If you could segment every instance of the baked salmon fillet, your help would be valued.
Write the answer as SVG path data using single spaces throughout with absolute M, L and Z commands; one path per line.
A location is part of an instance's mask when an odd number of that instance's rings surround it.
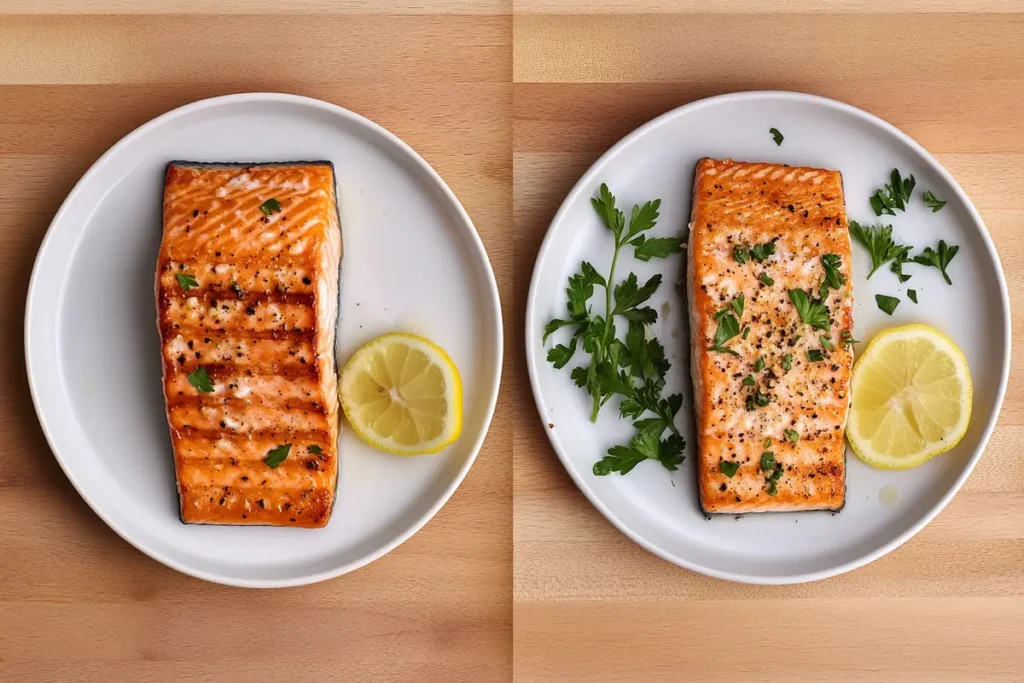
M 257 165 L 223 165 L 174 162 L 167 167 L 163 208 L 163 235 L 156 272 L 158 325 L 162 343 L 163 381 L 180 503 L 180 516 L 183 523 L 322 527 L 330 520 L 338 477 L 337 446 L 339 404 L 334 350 L 342 245 L 333 167 L 329 162 Z
M 841 176 L 838 171 L 702 158 L 695 173 L 689 243 L 687 285 L 690 317 L 691 359 L 698 449 L 697 468 L 700 505 L 707 514 L 841 509 L 845 501 L 845 431 L 852 364 L 852 294 L 850 281 L 851 253 Z

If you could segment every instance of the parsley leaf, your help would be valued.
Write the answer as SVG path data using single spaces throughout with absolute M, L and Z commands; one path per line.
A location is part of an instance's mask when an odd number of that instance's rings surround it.
M 215 389 L 209 377 L 205 367 L 201 366 L 187 376 L 187 379 L 190 385 L 194 387 L 199 393 L 213 393 Z
M 824 360 L 824 356 L 821 350 L 817 349 L 811 349 L 806 352 L 807 359 L 811 362 L 821 362 Z
M 833 343 L 831 341 L 827 336 L 821 335 L 819 338 L 821 343 L 824 348 L 828 350 L 832 350 L 835 348 Z
M 766 437 L 763 442 L 763 445 L 765 449 L 770 448 L 771 446 L 772 441 L 770 437 Z
M 754 404 L 759 407 L 763 407 L 767 406 L 770 402 L 770 397 L 758 391 L 754 395 Z
M 762 453 L 760 460 L 760 469 L 763 471 L 770 471 L 775 468 L 774 453 L 769 451 L 767 451 Z
M 899 170 L 894 168 L 891 173 L 890 183 L 875 192 L 870 199 L 871 205 L 877 217 L 884 214 L 895 215 L 894 209 L 905 211 L 906 205 L 909 201 L 916 183 L 913 175 L 906 179 L 902 178 Z
M 752 246 L 749 249 L 750 256 L 757 262 L 763 262 L 776 253 L 776 245 L 774 240 L 765 243 Z
M 761 372 L 765 366 L 765 362 L 763 358 L 759 357 L 756 361 L 754 367 L 754 372 Z
M 630 243 L 634 248 L 634 257 L 641 261 L 645 262 L 649 261 L 653 258 L 665 258 L 672 254 L 680 253 L 683 249 L 680 239 L 665 237 L 648 239 L 644 235 L 640 235 L 634 239 Z
M 783 369 L 787 371 L 792 369 L 793 355 L 791 354 L 786 354 L 783 358 L 782 365 Z
M 788 293 L 791 301 L 795 307 L 802 322 L 810 325 L 814 328 L 827 332 L 831 331 L 830 313 L 827 306 L 821 301 L 812 299 L 808 293 L 801 289 L 789 289 Z
M 573 336 L 570 341 L 568 346 L 560 344 L 548 350 L 547 360 L 553 364 L 556 369 L 560 369 L 566 366 L 576 352 L 578 336 Z
M 905 282 L 911 278 L 912 276 L 908 274 L 904 274 L 902 269 L 905 264 L 911 261 L 908 250 L 906 251 L 902 251 L 898 253 L 890 265 L 890 269 L 897 277 L 901 283 Z
M 773 127 L 769 129 L 774 141 L 777 146 L 781 146 L 784 139 L 783 134 L 777 129 Z
M 723 316 L 717 328 L 713 344 L 709 351 L 714 351 L 728 353 L 734 355 L 738 355 L 736 352 L 725 347 L 725 343 L 740 334 L 740 330 L 739 323 L 736 317 L 731 314 Z
M 660 439 L 658 434 L 652 431 L 642 431 L 633 438 L 628 446 L 617 445 L 608 449 L 608 454 L 593 466 L 593 473 L 599 477 L 615 472 L 625 475 L 642 462 L 649 459 L 659 461 L 668 471 L 675 471 L 682 462 L 682 452 L 685 446 L 684 440 L 678 434 L 671 434 L 664 440 Z
M 913 258 L 914 262 L 922 265 L 935 267 L 939 269 L 948 285 L 952 285 L 952 281 L 946 271 L 947 267 L 959 250 L 959 246 L 948 246 L 943 239 L 938 242 L 938 250 L 936 251 L 929 247 L 924 249 L 922 254 L 918 255 Z
M 890 296 L 878 294 L 879 295 L 875 295 L 876 302 L 879 309 L 891 316 L 900 302 L 900 299 Z
M 799 442 L 800 437 L 799 433 L 795 430 L 791 429 L 787 429 L 783 431 L 787 437 L 791 442 L 795 444 Z
M 845 276 L 841 273 L 841 257 L 835 254 L 824 254 L 821 258 L 825 273 L 825 282 L 830 289 L 838 290 L 845 284 L 846 280 Z
M 267 216 L 281 212 L 281 204 L 275 197 L 267 200 L 258 208 Z
M 744 378 L 742 382 L 743 386 L 754 386 L 756 382 L 753 375 L 749 375 Z
M 848 347 L 861 342 L 853 338 L 849 330 L 843 330 L 841 336 L 841 341 L 844 346 Z
M 745 340 L 748 338 L 750 331 L 751 328 L 747 325 L 743 330 L 741 339 Z
M 775 281 L 766 273 L 768 272 L 762 272 L 758 279 L 762 283 L 766 286 L 773 286 Z
M 933 213 L 941 210 L 945 206 L 947 201 L 937 199 L 931 191 L 925 191 L 922 196 L 922 200 L 927 207 L 931 209 Z
M 310 445 L 309 447 L 308 445 L 308 450 L 312 453 L 318 455 L 322 453 L 322 448 L 318 445 Z
M 179 284 L 183 291 L 188 291 L 199 286 L 194 276 L 190 274 L 178 273 L 175 276 Z
M 726 461 L 724 460 L 720 462 L 719 467 L 720 471 L 731 479 L 736 473 L 741 465 L 738 462 L 732 461 Z
M 894 259 L 901 258 L 905 259 L 911 248 L 905 245 L 897 245 L 892 238 L 892 227 L 883 225 L 873 226 L 863 226 L 852 219 L 849 223 L 850 236 L 868 250 L 872 261 L 872 267 L 867 277 L 868 280 L 880 266 Z
M 292 444 L 287 444 L 281 445 L 269 451 L 267 455 L 263 460 L 268 467 L 275 469 L 287 458 L 290 452 Z
M 908 298 L 914 303 L 917 304 L 918 302 L 916 290 L 912 289 L 908 289 L 907 294 Z
M 737 318 L 741 318 L 744 310 L 745 300 L 745 296 L 741 293 L 736 297 L 734 298 L 730 305 L 735 312 L 736 312 Z
M 736 261 L 741 264 L 745 264 L 749 259 L 749 251 L 746 247 L 740 246 L 736 246 L 733 250 L 733 256 Z

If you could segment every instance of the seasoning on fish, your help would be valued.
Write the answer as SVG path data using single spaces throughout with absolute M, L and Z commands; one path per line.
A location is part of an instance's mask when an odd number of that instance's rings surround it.
M 844 342 L 852 333 L 851 251 L 840 172 L 828 170 L 704 158 L 698 163 L 694 183 L 687 278 L 698 455 L 697 461 L 699 501 L 706 514 L 842 509 L 846 499 L 845 435 L 853 346 Z M 744 301 L 742 316 L 719 313 L 739 297 Z M 750 329 L 749 335 L 732 335 L 739 328 Z
M 163 213 L 163 238 L 157 263 L 156 292 L 166 402 L 180 503 L 180 519 L 185 523 L 322 527 L 329 521 L 338 477 L 337 444 L 339 410 L 334 345 L 342 247 L 333 166 L 328 162 L 272 164 L 254 166 L 174 162 L 166 170 Z

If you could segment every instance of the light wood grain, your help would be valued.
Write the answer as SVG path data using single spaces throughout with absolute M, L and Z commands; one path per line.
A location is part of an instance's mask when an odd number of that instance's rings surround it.
M 866 567 L 830 580 L 800 586 L 758 587 L 720 582 L 674 567 L 638 547 L 604 520 L 576 488 L 554 455 L 536 413 L 521 360 L 510 389 L 517 419 L 514 434 L 514 668 L 518 682 L 621 681 L 757 681 L 764 683 L 1017 682 L 1024 676 L 1024 532 L 1024 378 L 1019 348 L 1002 416 L 984 457 L 960 494 L 936 520 L 902 548 Z M 1019 3 L 959 3 L 959 15 L 928 3 L 737 2 L 722 14 L 708 13 L 705 3 L 617 2 L 519 1 L 514 21 L 514 184 L 516 313 L 521 317 L 536 252 L 554 212 L 577 179 L 609 146 L 641 123 L 688 101 L 726 92 L 755 89 L 796 89 L 844 100 L 886 118 L 925 145 L 957 178 L 979 209 L 999 250 L 1014 305 L 1024 297 L 1024 116 L 1024 14 Z M 1024 309 L 1013 305 L 1013 327 L 1020 331 Z M 987 14 L 1000 8 L 1018 13 Z
M 505 302 L 511 302 L 511 63 L 511 17 L 446 15 L 451 2 L 438 4 L 428 17 L 383 14 L 203 17 L 175 15 L 0 17 L 0 435 L 7 446 L 0 462 L 0 580 L 0 680 L 33 682 L 282 681 L 503 681 L 511 677 L 511 403 L 502 396 L 483 450 L 462 486 L 434 520 L 401 547 L 361 571 L 314 586 L 276 591 L 225 588 L 177 574 L 137 552 L 108 529 L 75 493 L 48 450 L 30 404 L 23 362 L 22 319 L 26 288 L 36 249 L 57 207 L 86 168 L 121 136 L 161 112 L 203 97 L 252 90 L 280 90 L 322 98 L 364 114 L 408 141 L 438 170 L 466 206 L 485 243 Z M 111 381 L 117 382 L 116 359 L 111 359 Z

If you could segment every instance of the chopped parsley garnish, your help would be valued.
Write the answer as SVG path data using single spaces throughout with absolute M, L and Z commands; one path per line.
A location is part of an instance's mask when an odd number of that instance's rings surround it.
M 318 455 L 322 453 L 322 450 L 320 446 L 316 445 L 311 445 L 307 448 L 310 452 Z
M 757 262 L 762 262 L 766 260 L 776 252 L 776 246 L 774 240 L 762 244 L 751 246 L 749 249 L 750 256 Z
M 907 294 L 908 298 L 914 303 L 917 304 L 918 302 L 916 290 L 912 289 L 908 289 Z
M 760 470 L 767 472 L 773 470 L 775 466 L 774 453 L 769 451 L 767 451 L 762 453 L 760 460 Z
M 841 337 L 841 341 L 843 345 L 847 347 L 860 343 L 860 341 L 853 338 L 853 337 L 849 330 L 843 330 Z
M 828 307 L 820 300 L 812 299 L 808 293 L 801 289 L 789 289 L 788 294 L 790 299 L 797 310 L 801 322 L 810 325 L 814 328 L 827 332 L 831 331 L 830 313 Z
M 875 295 L 876 302 L 879 309 L 891 316 L 900 302 L 900 299 L 890 296 L 878 294 L 879 295 Z
M 281 211 L 281 204 L 275 197 L 267 200 L 258 208 L 267 216 L 277 213 Z
M 203 367 L 199 367 L 187 376 L 188 383 L 201 393 L 214 393 L 214 387 L 209 377 L 207 370 Z
M 768 272 L 762 272 L 759 278 L 760 282 L 767 286 L 773 286 L 775 281 L 766 273 Z
M 182 273 L 175 274 L 175 276 L 183 291 L 188 291 L 199 286 L 194 276 L 190 274 Z
M 269 451 L 267 455 L 263 460 L 267 466 L 273 469 L 278 467 L 288 456 L 292 447 L 292 444 L 287 444 L 281 445 Z
M 890 183 L 875 192 L 870 199 L 871 205 L 877 217 L 884 214 L 895 215 L 894 209 L 905 211 L 906 205 L 909 201 L 916 183 L 913 175 L 906 179 L 902 178 L 899 170 L 894 168 L 891 173 Z
M 770 437 L 766 437 L 764 440 L 763 445 L 765 449 L 770 448 L 771 446 L 772 441 Z
M 841 272 L 841 257 L 835 254 L 824 254 L 821 258 L 825 273 L 825 281 L 829 289 L 839 290 L 846 281 L 845 277 Z
M 783 369 L 787 371 L 792 369 L 793 358 L 793 354 L 787 354 L 783 357 L 782 364 Z
M 799 433 L 795 430 L 791 429 L 786 429 L 785 433 L 787 437 L 791 442 L 795 444 L 799 442 L 800 437 Z
M 759 372 L 763 370 L 765 366 L 765 362 L 763 358 L 759 357 L 755 362 L 754 369 L 755 372 Z
M 749 251 L 746 247 L 740 246 L 736 246 L 733 250 L 733 256 L 736 261 L 741 264 L 745 264 L 749 259 Z
M 890 265 L 890 271 L 895 274 L 901 283 L 905 282 L 912 277 L 910 274 L 903 274 L 903 266 L 910 261 L 909 249 L 906 251 L 902 251 L 898 253 Z
M 731 311 L 735 312 L 738 319 L 743 316 L 745 297 L 741 292 L 728 306 L 722 309 L 715 314 L 715 319 L 719 321 L 727 314 Z
M 824 348 L 828 350 L 832 350 L 835 348 L 834 345 L 828 337 L 822 334 L 819 338 L 821 343 Z
M 735 351 L 724 346 L 728 341 L 740 334 L 740 330 L 739 323 L 736 317 L 731 314 L 726 314 L 719 322 L 713 344 L 709 351 L 713 351 L 738 355 Z
M 761 454 L 760 465 L 760 470 L 768 474 L 766 481 L 767 490 L 770 495 L 776 495 L 777 491 L 776 482 L 781 478 L 783 470 L 782 464 L 775 461 L 774 453 L 770 452 L 765 452 Z
M 754 401 L 755 405 L 759 407 L 763 407 L 767 406 L 770 402 L 770 397 L 762 393 L 758 390 L 754 395 Z
M 777 146 L 781 146 L 784 139 L 783 135 L 777 128 L 771 127 L 769 131 L 773 138 L 773 139 Z
M 743 379 L 742 384 L 745 386 L 755 386 L 755 380 L 753 375 L 749 375 Z
M 946 201 L 936 198 L 931 191 L 925 191 L 922 196 L 922 200 L 927 207 L 931 209 L 933 213 L 941 210 L 946 205 Z
M 952 282 L 946 271 L 947 267 L 959 250 L 959 246 L 948 246 L 943 239 L 938 242 L 938 251 L 934 250 L 930 247 L 926 247 L 921 255 L 914 256 L 913 261 L 918 264 L 938 268 L 948 285 L 952 285 Z
M 806 354 L 808 361 L 813 362 L 821 362 L 824 360 L 824 356 L 821 350 L 817 349 L 809 349 Z
M 734 461 L 728 461 L 722 460 L 720 464 L 719 468 L 722 473 L 731 478 L 735 475 L 739 468 L 740 464 Z
M 746 326 L 743 331 L 742 335 L 742 339 L 745 340 L 748 338 L 750 331 L 751 328 L 748 326 Z
M 910 246 L 896 244 L 892 238 L 892 226 L 879 225 L 875 226 L 863 226 L 852 219 L 849 223 L 850 236 L 868 250 L 872 261 L 872 267 L 867 277 L 868 280 L 880 266 L 894 259 L 901 259 L 905 260 L 911 248 Z

